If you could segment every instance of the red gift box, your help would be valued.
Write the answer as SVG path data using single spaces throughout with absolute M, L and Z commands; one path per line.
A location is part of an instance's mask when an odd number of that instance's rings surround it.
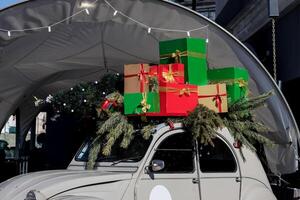
M 159 89 L 160 103 L 160 112 L 158 113 L 148 113 L 145 115 L 150 116 L 187 116 L 189 112 L 194 110 L 193 109 L 198 105 L 198 95 L 197 86 L 187 84 L 167 83 L 160 83 Z
M 165 64 L 157 66 L 152 66 L 150 69 L 150 74 L 158 77 L 158 82 L 161 83 L 175 83 L 184 84 L 184 64 L 177 63 L 175 64 Z

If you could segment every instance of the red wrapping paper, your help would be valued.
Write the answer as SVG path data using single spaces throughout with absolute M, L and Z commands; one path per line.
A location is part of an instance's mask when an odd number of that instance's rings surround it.
M 189 112 L 193 110 L 198 104 L 198 97 L 197 86 L 185 84 L 169 83 L 160 83 L 159 93 L 160 99 L 160 112 L 158 113 L 148 113 L 145 115 L 150 116 L 187 116 Z

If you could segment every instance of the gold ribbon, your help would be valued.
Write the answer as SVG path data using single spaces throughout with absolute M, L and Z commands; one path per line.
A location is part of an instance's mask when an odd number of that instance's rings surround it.
M 227 85 L 229 85 L 238 84 L 240 88 L 244 88 L 248 87 L 248 82 L 243 79 L 239 78 L 240 79 L 229 79 L 221 80 L 209 81 L 211 84 L 224 83 Z
M 190 56 L 188 57 L 200 58 L 200 59 L 202 58 L 206 58 L 206 55 L 202 53 L 186 51 L 181 52 L 180 50 L 175 50 L 177 51 L 167 54 L 160 55 L 160 59 L 174 59 L 175 61 L 175 63 L 181 63 L 181 57 Z
M 179 96 L 184 96 L 182 95 L 190 96 L 191 93 L 196 93 L 198 92 L 197 89 L 185 88 L 180 89 L 180 88 L 163 87 L 160 87 L 160 92 L 168 92 L 179 93 Z
M 167 81 L 165 82 L 170 82 L 171 83 L 175 81 L 173 74 L 172 67 L 170 64 L 169 67 L 168 72 L 163 72 L 162 74 L 163 78 Z
M 172 66 L 171 64 L 167 67 L 169 67 L 168 72 L 162 72 L 162 76 L 165 80 L 165 82 L 170 83 L 176 82 L 175 81 L 174 75 L 175 76 L 184 76 L 184 74 L 179 72 L 173 72 L 172 70 Z
M 142 113 L 146 113 L 151 107 L 151 105 L 149 104 L 147 104 L 147 93 L 142 93 L 142 101 L 140 103 L 141 108 L 142 112 Z
M 180 96 L 185 95 L 190 96 L 191 91 L 190 88 L 184 88 L 180 90 L 179 94 Z

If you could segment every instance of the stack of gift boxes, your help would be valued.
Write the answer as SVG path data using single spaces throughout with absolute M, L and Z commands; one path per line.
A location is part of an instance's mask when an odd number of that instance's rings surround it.
M 227 112 L 228 104 L 232 104 L 238 100 L 247 96 L 248 71 L 243 68 L 235 67 L 229 67 L 218 69 L 212 69 L 208 70 L 207 65 L 206 47 L 207 45 L 205 39 L 197 38 L 183 38 L 173 40 L 163 41 L 159 43 L 160 57 L 160 64 L 153 66 L 146 64 L 132 64 L 124 66 L 124 78 L 125 82 L 124 95 L 124 114 L 129 115 L 162 116 L 187 116 L 198 104 L 202 104 L 212 110 L 218 113 Z

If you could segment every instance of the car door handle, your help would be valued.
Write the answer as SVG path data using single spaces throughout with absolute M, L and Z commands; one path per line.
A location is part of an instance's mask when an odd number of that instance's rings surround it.
M 241 182 L 241 178 L 240 177 L 236 177 L 235 181 L 236 179 L 236 182 Z
M 193 184 L 198 184 L 199 183 L 199 179 L 197 178 L 193 178 L 192 181 Z

